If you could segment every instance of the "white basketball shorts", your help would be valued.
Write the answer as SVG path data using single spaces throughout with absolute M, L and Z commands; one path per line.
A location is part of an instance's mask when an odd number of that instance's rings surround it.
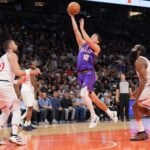
M 34 93 L 29 91 L 21 91 L 21 96 L 24 103 L 26 107 L 33 107 L 34 106 L 35 98 Z
M 19 105 L 19 99 L 17 97 L 13 84 L 9 83 L 11 82 L 0 81 L 0 109 L 3 111 L 10 111 L 10 110 L 12 111 L 16 109 L 18 109 Z

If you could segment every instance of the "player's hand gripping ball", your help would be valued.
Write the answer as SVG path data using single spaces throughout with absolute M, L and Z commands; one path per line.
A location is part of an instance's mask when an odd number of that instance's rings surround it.
M 72 2 L 68 4 L 67 10 L 69 14 L 74 15 L 78 14 L 80 11 L 80 4 L 76 2 Z

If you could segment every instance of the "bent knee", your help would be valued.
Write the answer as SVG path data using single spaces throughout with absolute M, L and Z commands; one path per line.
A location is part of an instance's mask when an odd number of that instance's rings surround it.
M 84 87 L 81 89 L 80 96 L 83 98 L 88 96 L 89 95 L 89 91 L 88 91 L 87 87 L 88 86 Z

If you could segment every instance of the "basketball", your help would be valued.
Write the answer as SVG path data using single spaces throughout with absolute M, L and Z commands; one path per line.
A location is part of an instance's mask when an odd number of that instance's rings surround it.
M 72 2 L 68 4 L 68 6 L 67 10 L 69 14 L 74 15 L 78 14 L 80 11 L 80 4 L 76 2 Z

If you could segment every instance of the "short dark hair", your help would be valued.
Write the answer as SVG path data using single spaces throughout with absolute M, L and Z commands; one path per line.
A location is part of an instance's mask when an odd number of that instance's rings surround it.
M 138 49 L 140 57 L 141 56 L 146 56 L 146 50 L 145 46 L 141 45 L 139 45 Z
M 97 35 L 99 43 L 103 42 L 102 41 L 102 38 L 99 33 L 95 32 L 97 33 L 93 33 Z
M 137 44 L 137 46 L 136 44 L 132 50 L 137 52 L 137 55 L 142 56 L 146 56 L 146 50 L 145 46 L 141 45 L 142 44 Z
M 126 78 L 126 74 L 123 72 L 121 72 L 119 76 L 121 77 L 121 75 L 124 75 Z
M 35 60 L 33 60 L 29 62 L 30 65 L 34 65 L 32 64 L 37 65 L 37 61 Z
M 4 50 L 7 51 L 9 46 L 9 44 L 14 40 L 8 40 L 4 42 L 3 45 Z

